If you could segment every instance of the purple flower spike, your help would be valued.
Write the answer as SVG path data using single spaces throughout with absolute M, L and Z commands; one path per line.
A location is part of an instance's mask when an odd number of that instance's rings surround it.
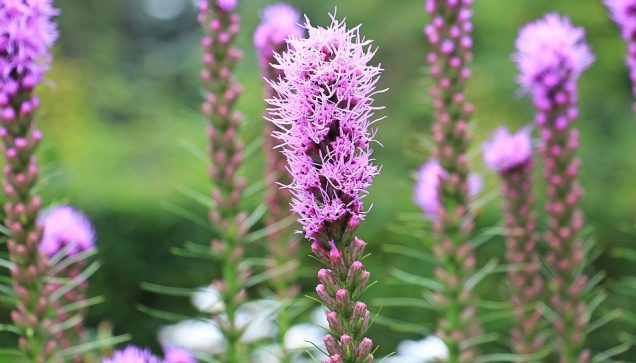
M 617 23 L 621 30 L 621 34 L 628 44 L 628 50 L 626 58 L 626 63 L 629 69 L 630 79 L 632 83 L 632 94 L 636 97 L 636 0 L 604 0 L 604 2 L 609 9 L 613 19 Z M 636 103 L 634 103 L 633 108 L 636 112 Z
M 359 299 L 368 285 L 369 275 L 361 261 L 366 244 L 354 234 L 364 217 L 363 198 L 379 168 L 372 163 L 370 144 L 373 140 L 374 131 L 370 129 L 376 107 L 372 106 L 375 87 L 382 69 L 368 64 L 374 53 L 369 47 L 370 42 L 361 38 L 358 27 L 348 30 L 344 21 L 340 22 L 333 18 L 329 28 L 313 27 L 307 20 L 308 39 L 291 38 L 288 52 L 276 55 L 277 66 L 284 75 L 271 85 L 276 93 L 270 101 L 271 120 L 280 130 L 274 134 L 281 142 L 292 179 L 289 189 L 293 192 L 292 209 L 298 215 L 306 236 L 311 241 L 313 254 L 327 267 L 318 272 L 319 285 L 315 288 L 325 307 L 330 329 L 325 341 L 329 355 L 325 362 L 343 362 L 360 363 L 372 361 L 372 341 L 363 337 L 369 324 L 369 312 Z
M 90 222 L 86 216 L 72 207 L 67 205 L 63 205 L 50 208 L 42 212 L 38 220 L 44 229 L 43 237 L 39 247 L 41 252 L 50 258 L 55 255 L 61 250 L 71 245 L 67 255 L 72 256 L 76 254 L 93 248 L 95 240 L 95 232 Z
M 269 64 L 275 62 L 274 53 L 281 53 L 287 49 L 287 41 L 290 37 L 297 38 L 303 37 L 304 32 L 302 27 L 299 25 L 301 20 L 300 13 L 296 8 L 284 3 L 276 3 L 265 8 L 261 16 L 261 21 L 254 34 L 254 45 L 258 53 L 261 68 L 265 71 L 271 70 L 271 72 L 265 72 L 264 76 L 268 79 L 274 79 L 281 74 Z
M 4 223 L 12 232 L 7 244 L 10 258 L 14 263 L 11 273 L 19 304 L 11 314 L 13 322 L 24 335 L 20 339 L 20 347 L 27 361 L 40 362 L 51 361 L 60 348 L 51 329 L 45 327 L 58 326 L 49 320 L 54 315 L 49 299 L 52 290 L 46 288 L 49 266 L 45 257 L 37 251 L 43 229 L 36 223 L 42 199 L 32 191 L 39 173 L 35 152 L 42 138 L 42 134 L 35 124 L 34 117 L 39 105 L 39 100 L 33 93 L 49 66 L 51 58 L 49 49 L 57 38 L 57 27 L 51 18 L 59 14 L 59 10 L 53 8 L 51 0 L 2 0 L 0 4 L 0 136 L 5 156 L 2 187 L 6 198 L 4 206 L 5 214 Z
M 593 63 L 594 57 L 588 44 L 584 42 L 585 34 L 584 29 L 573 26 L 569 19 L 562 17 L 558 14 L 553 13 L 547 15 L 542 19 L 527 25 L 521 30 L 516 42 L 517 52 L 514 56 L 519 68 L 520 73 L 519 82 L 524 89 L 532 93 L 535 97 L 544 98 L 544 92 L 556 86 L 565 80 L 575 81 L 581 73 Z
M 53 8 L 51 0 L 29 1 L 19 1 L 13 0 L 0 3 L 0 48 L 1 57 L 0 62 L 0 85 L 17 80 L 12 77 L 12 73 L 20 75 L 24 83 L 29 83 L 31 89 L 40 80 L 43 73 L 48 69 L 51 58 L 49 50 L 57 38 L 57 25 L 49 20 L 53 17 L 59 15 L 59 10 Z
M 161 363 L 160 359 L 152 354 L 152 352 L 148 349 L 142 349 L 135 346 L 129 346 L 124 349 L 115 351 L 111 357 L 103 359 L 102 363 Z
M 477 354 L 476 348 L 464 340 L 481 334 L 481 327 L 473 311 L 476 303 L 471 290 L 466 283 L 474 272 L 475 258 L 469 242 L 473 237 L 474 219 L 470 208 L 475 180 L 471 175 L 467 152 L 470 146 L 470 122 L 473 106 L 466 97 L 466 84 L 471 75 L 470 64 L 473 58 L 472 19 L 472 0 L 424 0 L 424 9 L 430 17 L 430 21 L 423 30 L 429 44 L 429 48 L 426 59 L 430 66 L 432 85 L 430 92 L 432 97 L 434 122 L 432 128 L 435 147 L 433 155 L 446 175 L 438 180 L 438 185 L 434 193 L 429 184 L 429 197 L 437 194 L 437 199 L 428 199 L 428 203 L 416 196 L 419 206 L 426 206 L 425 212 L 433 222 L 433 231 L 437 244 L 434 251 L 440 263 L 439 269 L 447 271 L 436 275 L 444 289 L 440 294 L 448 303 L 437 306 L 441 314 L 438 324 L 438 335 L 449 348 L 449 362 L 473 361 Z M 419 178 L 416 190 L 423 188 L 425 178 Z
M 242 52 L 234 46 L 234 42 L 240 31 L 240 16 L 234 12 L 237 0 L 201 0 L 198 7 L 199 13 L 198 19 L 205 35 L 201 42 L 203 50 L 201 78 L 205 87 L 206 94 L 201 110 L 208 122 L 207 135 L 209 139 L 208 152 L 211 162 L 209 169 L 209 175 L 212 182 L 211 197 L 212 201 L 208 219 L 215 232 L 211 242 L 212 253 L 217 256 L 223 272 L 223 278 L 213 282 L 214 286 L 218 289 L 225 308 L 224 324 L 219 325 L 227 342 L 223 361 L 237 362 L 245 360 L 241 353 L 245 350 L 241 338 L 244 332 L 237 323 L 237 308 L 248 298 L 245 286 L 251 272 L 243 262 L 245 237 L 249 230 L 247 223 L 248 214 L 239 207 L 247 181 L 239 173 L 244 157 L 244 144 L 239 135 L 243 116 L 233 108 L 243 90 L 234 77 L 233 70 L 242 57 Z
M 588 280 L 586 275 L 579 272 L 584 270 L 586 258 L 585 253 L 587 249 L 579 235 L 583 222 L 583 214 L 578 205 L 583 192 L 578 180 L 578 173 L 581 163 L 577 155 L 579 132 L 572 126 L 578 115 L 576 81 L 581 72 L 590 66 L 594 58 L 589 47 L 584 41 L 584 29 L 575 27 L 566 19 L 556 14 L 549 14 L 544 18 L 526 26 L 521 30 L 517 43 L 518 51 L 514 58 L 519 65 L 521 85 L 531 93 L 537 112 L 536 119 L 542 140 L 541 149 L 547 183 L 547 200 L 545 206 L 549 216 L 549 230 L 545 236 L 549 249 L 545 256 L 546 263 L 554 273 L 550 302 L 555 313 L 554 325 L 557 348 L 562 363 L 585 363 L 590 361 L 590 352 L 585 346 L 589 318 L 587 301 L 590 297 L 583 294 Z
M 285 157 L 277 150 L 280 144 L 274 135 L 276 125 L 266 121 L 263 147 L 266 161 L 265 177 L 268 183 L 268 187 L 265 192 L 265 199 L 268 209 L 266 224 L 271 230 L 266 244 L 270 260 L 269 266 L 272 272 L 271 285 L 279 298 L 285 301 L 295 298 L 300 291 L 297 272 L 300 262 L 297 254 L 300 247 L 299 238 L 293 234 L 295 226 L 280 228 L 280 222 L 290 217 L 289 205 L 291 198 L 291 193 L 289 189 L 280 187 L 291 183 L 291 177 L 287 171 Z M 282 71 L 275 68 L 276 63 L 275 54 L 279 54 L 287 50 L 287 39 L 292 38 L 302 38 L 305 30 L 300 26 L 300 12 L 288 4 L 282 3 L 276 3 L 265 8 L 261 16 L 261 22 L 254 34 L 253 38 L 261 69 L 261 74 L 265 82 L 265 98 L 269 99 L 275 96 L 275 92 L 270 82 L 283 76 Z M 289 317 L 285 309 L 281 309 L 276 316 L 279 330 L 279 342 L 282 347 L 286 331 L 290 325 Z M 283 347 L 283 361 L 289 360 L 291 353 Z M 270 118 L 269 112 L 265 111 L 264 120 Z M 282 274 L 278 272 L 283 268 L 289 272 Z
M 538 237 L 536 233 L 536 218 L 533 211 L 535 198 L 532 189 L 533 160 L 530 127 L 525 127 L 515 134 L 511 134 L 505 126 L 496 130 L 491 140 L 483 144 L 483 154 L 487 165 L 498 173 L 502 179 L 502 189 L 504 216 L 507 232 L 506 257 L 510 267 L 508 274 L 512 293 L 511 303 L 513 307 L 516 324 L 511 333 L 514 352 L 518 354 L 539 354 L 544 348 L 544 338 L 541 334 L 542 325 L 538 323 L 542 320 L 540 306 L 544 284 L 541 272 L 541 261 L 537 251 Z
M 522 129 L 514 135 L 504 126 L 496 130 L 491 140 L 482 144 L 482 149 L 485 161 L 488 167 L 500 173 L 513 169 L 526 163 L 532 156 L 531 134 L 532 130 L 529 126 Z

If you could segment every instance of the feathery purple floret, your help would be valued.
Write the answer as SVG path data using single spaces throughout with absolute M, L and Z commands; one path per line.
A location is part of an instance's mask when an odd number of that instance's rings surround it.
M 300 21 L 300 12 L 290 5 L 283 3 L 276 3 L 265 8 L 261 16 L 261 21 L 254 34 L 254 44 L 257 51 L 261 67 L 267 68 L 274 59 L 274 53 L 284 51 L 287 47 L 287 39 L 291 37 L 300 38 L 303 36 L 303 28 L 299 25 Z
M 115 351 L 110 358 L 104 358 L 102 363 L 160 363 L 160 359 L 153 355 L 149 349 L 142 349 L 135 346 L 129 346 L 125 348 L 126 349 Z
M 11 96 L 12 90 L 18 88 L 10 81 L 23 80 L 23 86 L 34 87 L 40 80 L 44 72 L 48 69 L 51 57 L 49 51 L 58 35 L 56 23 L 52 22 L 51 18 L 58 15 L 59 11 L 52 6 L 52 0 L 5 0 L 0 3 L 0 60 L 0 91 L 5 97 Z
M 70 206 L 66 205 L 52 207 L 44 211 L 37 220 L 44 228 L 43 236 L 39 246 L 40 251 L 48 257 L 52 257 L 64 248 L 69 248 L 67 254 L 69 257 L 94 247 L 95 239 L 95 232 L 88 218 L 82 213 Z M 72 245 L 72 247 L 67 246 Z
M 414 201 L 423 211 L 427 218 L 433 220 L 437 220 L 437 216 L 440 209 L 439 186 L 439 182 L 447 177 L 448 173 L 442 168 L 438 161 L 433 159 L 426 162 L 419 168 L 416 177 L 414 196 Z M 470 174 L 468 178 L 469 194 L 471 197 L 477 195 L 481 189 L 482 185 L 482 181 L 480 176 L 476 174 Z
M 222 10 L 226 12 L 228 12 L 233 11 L 236 7 L 238 3 L 238 0 L 216 0 L 216 5 Z
M 608 7 L 615 22 L 620 26 L 623 37 L 628 40 L 633 39 L 636 35 L 636 0 L 604 0 L 605 5 Z
M 632 92 L 635 97 L 636 95 L 636 0 L 605 0 L 604 3 L 608 7 L 615 22 L 617 23 L 621 30 L 621 34 L 628 44 L 628 49 L 625 61 L 629 69 L 629 76 L 632 83 Z M 636 101 L 633 105 L 633 108 L 636 112 Z
M 195 359 L 190 352 L 184 349 L 173 347 L 168 346 L 164 346 L 164 358 L 163 363 L 196 363 Z
M 532 158 L 531 133 L 532 131 L 530 127 L 524 127 L 515 134 L 511 134 L 509 130 L 503 125 L 495 131 L 491 139 L 483 144 L 482 148 L 484 159 L 488 167 L 500 173 L 513 169 L 522 165 Z
M 272 121 L 280 130 L 275 135 L 283 144 L 283 152 L 287 159 L 293 180 L 289 187 L 293 193 L 292 210 L 300 215 L 306 237 L 312 241 L 335 225 L 344 227 L 348 224 L 357 225 L 364 217 L 362 199 L 379 169 L 372 162 L 370 144 L 373 140 L 374 133 L 370 128 L 375 107 L 371 106 L 378 77 L 381 71 L 380 67 L 367 65 L 375 53 L 369 47 L 370 42 L 361 38 L 358 27 L 348 31 L 344 23 L 334 20 L 329 28 L 313 27 L 307 20 L 308 39 L 290 39 L 290 50 L 275 57 L 285 77 L 272 85 L 278 96 L 269 101 L 272 106 Z
M 539 20 L 527 25 L 522 29 L 516 42 L 517 52 L 514 57 L 520 70 L 519 82 L 525 90 L 532 92 L 535 96 L 545 91 L 546 87 L 550 88 L 565 80 L 575 80 L 587 68 L 593 63 L 594 57 L 589 46 L 584 41 L 585 33 L 583 29 L 572 25 L 569 19 L 562 17 L 558 14 L 552 13 Z

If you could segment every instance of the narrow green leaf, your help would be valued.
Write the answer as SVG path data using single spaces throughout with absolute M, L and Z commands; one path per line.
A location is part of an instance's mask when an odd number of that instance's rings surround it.
M 465 286 L 466 290 L 471 290 L 480 282 L 487 276 L 496 271 L 498 265 L 497 264 L 496 260 L 492 259 L 478 271 L 466 281 Z
M 51 294 L 50 301 L 53 302 L 57 301 L 60 298 L 83 282 L 88 280 L 100 267 L 100 263 L 96 261 L 90 265 L 85 269 L 80 274 L 61 286 Z
M 169 312 L 156 309 L 147 306 L 142 304 L 136 305 L 137 310 L 150 316 L 156 318 L 171 322 L 178 322 L 183 320 L 192 319 L 192 317 L 190 316 Z
M 189 297 L 199 289 L 188 288 L 174 287 L 165 286 L 147 282 L 141 282 L 140 285 L 142 289 L 150 292 L 154 292 L 163 295 L 182 297 Z
M 436 307 L 429 302 L 423 299 L 411 298 L 377 298 L 372 300 L 373 305 L 377 305 L 387 307 L 406 307 L 419 308 L 431 310 L 436 311 Z
M 611 348 L 606 350 L 595 355 L 592 359 L 592 363 L 607 363 L 609 359 L 615 356 L 625 352 L 631 348 L 631 344 L 624 343 Z
M 432 290 L 439 292 L 443 290 L 443 285 L 436 281 L 429 278 L 419 276 L 408 273 L 399 269 L 392 269 L 390 272 L 391 275 L 401 281 L 406 283 L 423 287 Z
M 407 257 L 411 257 L 432 264 L 437 264 L 438 260 L 434 258 L 431 254 L 421 250 L 400 245 L 392 244 L 384 244 L 380 247 L 387 253 L 392 253 Z
M 58 352 L 57 356 L 61 358 L 67 358 L 85 353 L 99 349 L 103 347 L 109 347 L 124 342 L 128 341 L 132 338 L 128 335 L 120 335 L 96 340 L 64 349 Z
M 430 329 L 414 323 L 406 322 L 382 316 L 377 316 L 374 321 L 376 323 L 380 325 L 385 326 L 397 332 L 414 333 L 422 336 L 427 335 L 431 333 Z

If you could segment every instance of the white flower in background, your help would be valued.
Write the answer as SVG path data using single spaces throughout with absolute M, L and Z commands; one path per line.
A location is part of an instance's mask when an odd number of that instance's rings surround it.
M 310 317 L 311 321 L 316 325 L 319 327 L 327 328 L 329 327 L 324 308 L 322 306 L 316 308 L 312 310 Z
M 213 354 L 222 353 L 225 349 L 225 341 L 222 333 L 216 323 L 211 320 L 185 320 L 176 324 L 166 326 L 161 328 L 158 334 L 158 338 L 162 345 L 180 348 L 193 352 L 201 352 Z
M 271 344 L 257 348 L 253 353 L 253 358 L 252 363 L 279 363 L 283 355 L 283 351 L 280 346 L 275 344 Z
M 194 307 L 199 311 L 212 314 L 219 313 L 225 310 L 225 306 L 221 298 L 220 292 L 212 286 L 207 286 L 199 289 L 191 295 L 191 301 Z
M 245 303 L 238 308 L 236 312 L 236 323 L 238 328 L 245 329 L 240 341 L 247 343 L 257 341 L 266 338 L 273 338 L 276 333 L 276 326 L 275 319 L 276 313 L 280 307 L 280 302 L 273 299 L 263 299 Z
M 407 340 L 400 343 L 397 348 L 397 355 L 389 357 L 384 360 L 380 359 L 384 363 L 431 363 L 439 360 L 442 361 L 448 359 L 448 348 L 442 340 L 436 336 L 428 336 L 419 341 Z
M 290 327 L 285 334 L 284 339 L 284 345 L 287 350 L 315 350 L 316 346 L 324 350 L 323 336 L 325 335 L 325 330 L 309 323 L 302 323 Z

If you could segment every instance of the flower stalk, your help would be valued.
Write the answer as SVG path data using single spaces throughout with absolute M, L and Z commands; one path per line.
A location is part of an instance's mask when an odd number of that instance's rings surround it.
M 42 138 L 42 132 L 35 126 L 34 118 L 40 103 L 38 97 L 33 93 L 49 66 L 51 58 L 49 51 L 57 37 L 57 27 L 50 19 L 60 13 L 48 0 L 35 2 L 12 2 L 0 4 L 0 101 L 0 137 L 4 149 L 3 188 L 6 198 L 4 206 L 5 216 L 4 224 L 12 231 L 7 244 L 12 265 L 10 270 L 17 302 L 10 316 L 20 332 L 19 347 L 30 362 L 44 362 L 53 357 L 58 348 L 52 337 L 52 324 L 50 297 L 53 291 L 46 283 L 49 265 L 38 248 L 42 235 L 42 227 L 37 222 L 42 199 L 33 192 L 39 173 L 35 152 Z
M 293 235 L 293 225 L 286 228 L 277 227 L 281 222 L 290 217 L 289 206 L 291 199 L 291 191 L 280 186 L 291 183 L 291 178 L 287 170 L 285 157 L 277 150 L 281 145 L 274 135 L 275 127 L 273 123 L 265 122 L 264 150 L 266 162 L 265 176 L 268 183 L 265 196 L 265 201 L 268 208 L 267 227 L 270 231 L 267 240 L 269 262 L 268 267 L 271 273 L 270 284 L 279 300 L 283 302 L 283 307 L 277 312 L 278 344 L 284 348 L 284 337 L 292 322 L 285 305 L 298 296 L 300 290 L 296 272 L 300 264 L 297 254 L 300 246 L 300 240 Z M 256 49 L 262 76 L 265 81 L 265 99 L 272 99 L 276 93 L 270 82 L 285 76 L 280 69 L 275 68 L 276 62 L 275 54 L 280 54 L 287 50 L 287 41 L 289 37 L 301 38 L 304 32 L 300 25 L 300 13 L 290 5 L 283 3 L 276 3 L 265 8 L 261 16 L 261 21 L 254 34 L 254 45 Z M 289 350 L 283 349 L 282 363 L 287 363 L 291 359 Z M 266 120 L 272 117 L 266 109 L 264 116 Z
M 373 361 L 373 341 L 365 336 L 370 322 L 370 314 L 365 303 L 360 300 L 369 283 L 370 275 L 362 263 L 366 243 L 357 236 L 357 230 L 365 215 L 362 200 L 379 168 L 372 163 L 370 146 L 374 133 L 370 128 L 374 111 L 379 108 L 372 105 L 375 88 L 381 69 L 369 64 L 374 52 L 369 49 L 370 42 L 361 38 L 358 27 L 347 31 L 345 23 L 333 19 L 329 28 L 314 27 L 307 21 L 308 38 L 304 39 L 291 39 L 289 51 L 276 55 L 277 67 L 285 75 L 272 84 L 276 94 L 270 101 L 271 120 L 279 130 L 274 134 L 283 145 L 282 151 L 286 158 L 293 181 L 289 187 L 293 194 L 292 210 L 298 214 L 306 238 L 310 240 L 313 254 L 324 266 L 318 273 L 319 282 L 316 291 L 324 306 L 329 328 L 324 340 L 328 355 L 324 363 L 360 363 Z
M 583 225 L 583 214 L 579 206 L 583 191 L 578 181 L 578 174 L 581 162 L 577 155 L 579 132 L 573 125 L 578 116 L 576 82 L 581 73 L 590 66 L 594 59 L 590 49 L 584 40 L 584 30 L 573 26 L 569 20 L 556 14 L 549 14 L 542 19 L 527 25 L 522 29 L 517 40 L 517 51 L 515 58 L 520 70 L 520 82 L 523 88 L 531 94 L 537 111 L 536 119 L 542 142 L 540 149 L 544 166 L 544 175 L 547 182 L 547 199 L 545 206 L 548 216 L 548 230 L 545 237 L 549 249 L 545 256 L 546 263 L 553 274 L 549 285 L 551 309 L 557 314 L 553 324 L 556 342 L 555 351 L 562 363 L 584 363 L 590 361 L 591 353 L 585 346 L 589 317 L 585 291 L 588 284 L 588 278 L 583 271 L 586 263 L 586 246 L 579 233 Z
M 433 98 L 434 114 L 433 135 L 436 147 L 433 155 L 444 172 L 444 178 L 440 177 L 438 189 L 439 207 L 433 221 L 433 229 L 437 242 L 434 252 L 440 263 L 434 274 L 444 288 L 436 296 L 442 316 L 439 321 L 437 335 L 444 340 L 449 349 L 448 363 L 473 362 L 477 354 L 475 348 L 466 343 L 467 339 L 479 334 L 481 330 L 478 320 L 472 290 L 466 283 L 473 273 L 476 261 L 470 243 L 474 223 L 470 208 L 471 196 L 470 167 L 467 156 L 470 138 L 468 125 L 474 107 L 466 100 L 465 85 L 471 74 L 469 64 L 472 59 L 472 0 L 426 0 L 425 9 L 431 18 L 431 23 L 424 28 L 431 48 L 427 56 L 433 83 L 430 92 Z
M 238 129 L 241 123 L 241 115 L 233 109 L 236 101 L 242 90 L 232 74 L 233 69 L 242 56 L 241 52 L 232 45 L 240 29 L 239 15 L 234 12 L 238 0 L 200 0 L 199 5 L 199 20 L 206 36 L 202 39 L 204 69 L 201 74 L 207 93 L 202 109 L 203 114 L 209 121 L 207 132 L 209 139 L 209 153 L 212 162 L 209 169 L 212 186 L 211 194 L 213 205 L 209 214 L 210 223 L 216 235 L 211 242 L 211 248 L 221 261 L 222 279 L 214 282 L 215 287 L 220 291 L 225 308 L 224 315 L 218 314 L 214 316 L 227 340 L 227 345 L 223 361 L 229 363 L 243 363 L 245 353 L 240 340 L 243 331 L 237 326 L 236 315 L 237 309 L 246 299 L 245 284 L 250 272 L 242 263 L 244 252 L 243 239 L 248 229 L 245 224 L 248 214 L 240 209 L 239 204 L 246 181 L 237 172 L 242 163 L 244 145 L 238 136 Z
M 536 231 L 536 216 L 534 212 L 535 197 L 532 190 L 533 186 L 532 176 L 534 168 L 531 140 L 531 129 L 527 126 L 515 134 L 510 134 L 507 128 L 501 127 L 496 131 L 491 140 L 483 144 L 483 153 L 486 164 L 501 176 L 504 219 L 506 227 L 506 258 L 510 266 L 508 273 L 511 290 L 511 303 L 516 321 L 511 333 L 511 337 L 514 353 L 527 357 L 539 355 L 544 348 L 545 338 L 541 333 L 543 315 L 540 308 L 544 284 L 541 269 L 541 262 L 538 250 L 538 235 Z M 517 362 L 532 362 L 525 357 Z M 536 358 L 533 362 L 540 362 Z

